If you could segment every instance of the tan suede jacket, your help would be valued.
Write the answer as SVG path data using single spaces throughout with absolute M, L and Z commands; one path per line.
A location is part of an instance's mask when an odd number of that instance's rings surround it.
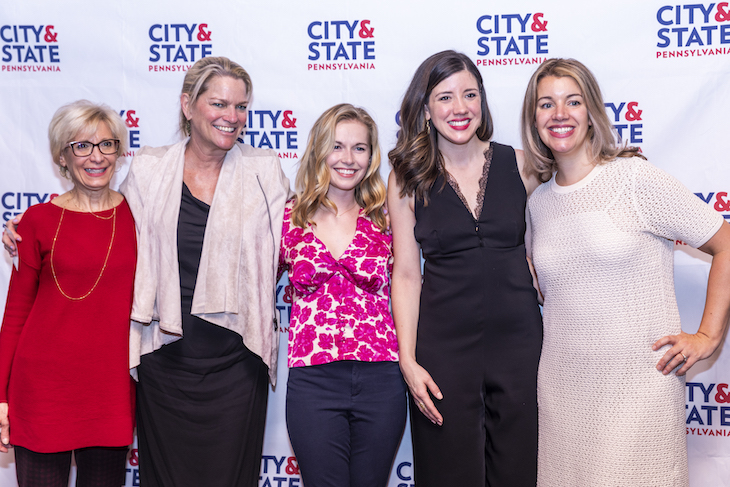
M 275 320 L 275 286 L 284 207 L 289 194 L 289 182 L 274 151 L 254 148 L 248 145 L 236 144 L 227 154 L 221 170 L 208 218 L 192 306 L 192 314 L 241 335 L 244 343 L 250 350 L 260 356 L 269 369 L 270 382 L 275 386 L 279 337 L 278 326 Z M 134 157 L 127 177 L 120 188 L 132 211 L 137 229 L 138 253 L 130 334 L 130 371 L 135 378 L 141 355 L 149 353 L 182 337 L 181 301 L 177 249 L 177 226 L 182 192 L 184 157 L 187 139 L 174 145 L 156 148 L 144 147 Z

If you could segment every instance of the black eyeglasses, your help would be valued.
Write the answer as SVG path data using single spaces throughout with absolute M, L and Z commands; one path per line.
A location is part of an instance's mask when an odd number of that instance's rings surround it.
M 117 153 L 120 143 L 119 139 L 106 139 L 96 144 L 94 144 L 88 141 L 77 141 L 71 142 L 66 146 L 71 148 L 74 155 L 78 157 L 85 157 L 91 155 L 95 147 L 98 147 L 101 154 L 110 155 Z

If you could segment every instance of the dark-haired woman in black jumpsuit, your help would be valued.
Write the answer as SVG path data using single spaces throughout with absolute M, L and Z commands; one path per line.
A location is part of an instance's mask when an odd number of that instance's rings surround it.
M 404 98 L 401 114 L 402 127 L 396 148 L 389 154 L 394 170 L 390 177 L 388 201 L 394 238 L 394 270 L 392 280 L 393 311 L 399 340 L 401 367 L 411 395 L 411 418 L 415 481 L 418 487 L 468 486 L 473 487 L 535 487 L 537 464 L 537 371 L 542 339 L 541 317 L 525 248 L 525 206 L 528 193 L 538 185 L 537 177 L 524 175 L 522 153 L 490 141 L 492 126 L 479 73 L 467 56 L 448 51 L 432 56 L 420 66 Z M 426 262 L 421 279 L 419 249 Z

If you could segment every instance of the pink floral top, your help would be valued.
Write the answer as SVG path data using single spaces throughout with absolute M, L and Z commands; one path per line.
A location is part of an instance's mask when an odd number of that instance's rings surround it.
M 391 236 L 383 234 L 361 208 L 354 238 L 340 258 L 336 260 L 321 241 L 317 238 L 309 225 L 303 229 L 292 224 L 290 220 L 292 205 L 291 200 L 285 209 L 280 257 L 280 273 L 288 269 L 290 285 L 286 291 L 293 294 L 289 334 L 288 367 L 297 367 L 321 364 L 344 360 L 355 360 L 369 362 L 398 360 L 397 343 L 393 320 L 389 309 L 390 287 L 390 274 L 392 270 Z

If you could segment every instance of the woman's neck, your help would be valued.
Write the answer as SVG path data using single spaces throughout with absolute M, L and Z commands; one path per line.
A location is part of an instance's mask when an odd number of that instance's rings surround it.
M 335 204 L 337 208 L 337 212 L 335 216 L 339 216 L 351 210 L 358 205 L 355 196 L 355 190 L 344 191 L 331 187 L 330 188 L 327 193 L 327 198 Z
M 114 192 L 110 190 L 108 186 L 104 189 L 92 191 L 86 191 L 75 186 L 72 190 L 67 193 L 68 199 L 61 202 L 64 207 L 84 212 L 97 212 L 111 209 L 116 206 L 114 198 Z
M 484 160 L 484 153 L 489 147 L 490 141 L 482 141 L 474 135 L 468 143 L 461 145 L 454 144 L 440 140 L 439 149 L 447 168 L 452 167 L 456 168 L 469 166 L 476 163 L 480 168 Z
M 590 161 L 586 153 L 576 157 L 568 157 L 556 158 L 557 168 L 555 179 L 556 184 L 563 186 L 568 186 L 577 183 L 587 176 L 595 167 L 596 163 Z
M 188 144 L 185 150 L 185 168 L 188 170 L 200 171 L 204 172 L 211 171 L 219 171 L 225 159 L 227 152 L 217 153 L 208 153 L 200 149 L 200 147 L 191 140 Z

